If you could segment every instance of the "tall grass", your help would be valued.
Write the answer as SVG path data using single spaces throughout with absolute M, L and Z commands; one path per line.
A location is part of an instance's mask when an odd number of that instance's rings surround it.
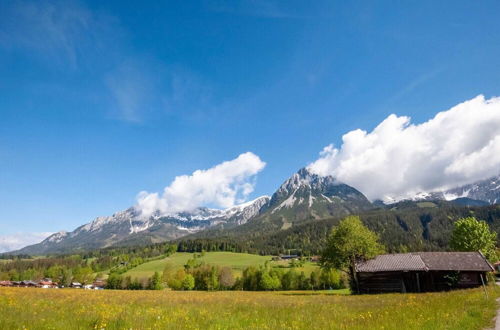
M 481 329 L 490 324 L 497 307 L 495 299 L 499 294 L 494 288 L 489 288 L 489 299 L 486 299 L 482 290 L 477 289 L 440 293 L 412 294 L 393 294 L 354 296 L 323 294 L 294 294 L 278 292 L 184 292 L 162 291 L 91 291 L 64 289 L 52 290 L 21 288 L 0 288 L 0 329 L 194 329 L 236 329 L 240 328 L 261 329 Z

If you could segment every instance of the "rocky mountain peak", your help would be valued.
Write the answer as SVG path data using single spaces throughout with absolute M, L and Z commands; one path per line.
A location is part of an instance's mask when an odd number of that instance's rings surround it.
M 270 202 L 271 213 L 275 213 L 281 210 L 292 209 L 301 209 L 295 213 L 318 217 L 342 214 L 349 214 L 353 210 L 362 210 L 370 208 L 372 206 L 365 196 L 354 188 L 342 183 L 331 176 L 322 176 L 312 173 L 306 168 L 302 168 L 283 183 L 273 195 Z
M 311 172 L 307 168 L 303 168 L 296 172 L 280 186 L 277 193 L 290 193 L 301 188 L 320 189 L 330 185 L 338 185 L 342 184 L 332 176 L 320 176 Z

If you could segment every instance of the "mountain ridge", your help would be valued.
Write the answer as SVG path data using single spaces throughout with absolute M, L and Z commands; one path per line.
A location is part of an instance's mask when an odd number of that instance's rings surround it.
M 288 229 L 305 221 L 322 219 L 330 217 L 339 217 L 366 211 L 375 207 L 363 194 L 354 188 L 339 181 L 331 176 L 320 176 L 311 172 L 304 167 L 281 184 L 273 195 L 266 210 L 245 224 L 233 228 L 213 227 L 187 236 L 184 238 L 205 238 L 228 234 L 228 230 L 235 235 L 257 235 L 263 232 L 270 232 Z
M 425 201 L 440 200 L 461 202 L 463 199 L 467 199 L 471 201 L 485 202 L 492 205 L 500 203 L 500 174 L 486 179 L 448 189 L 429 192 L 422 192 L 415 195 L 413 197 L 400 200 L 395 200 L 390 203 L 383 203 L 387 205 L 405 200 L 420 201 Z
M 142 217 L 140 211 L 133 207 L 117 212 L 110 216 L 97 217 L 93 221 L 78 227 L 71 232 L 62 231 L 51 235 L 38 244 L 31 245 L 9 253 L 18 254 L 31 254 L 64 253 L 74 251 L 88 250 L 121 245 L 140 245 L 178 239 L 182 237 L 213 237 L 218 234 L 223 235 L 227 230 L 250 235 L 255 235 L 265 228 L 269 231 L 284 230 L 306 221 L 357 214 L 386 205 L 378 201 L 370 202 L 363 193 L 331 176 L 320 176 L 311 172 L 306 168 L 302 168 L 285 180 L 271 196 L 262 196 L 251 201 L 222 210 L 199 207 L 194 210 L 161 215 L 158 211 L 149 217 Z M 500 199 L 500 175 L 471 184 L 439 192 L 418 194 L 410 200 L 417 201 L 450 200 L 460 206 L 474 206 L 497 203 Z
M 200 207 L 195 210 L 162 215 L 158 214 L 143 218 L 138 210 L 132 207 L 109 216 L 98 217 L 88 223 L 78 227 L 71 232 L 61 231 L 51 235 L 38 244 L 31 245 L 9 253 L 22 254 L 39 254 L 101 248 L 117 245 L 122 241 L 132 238 L 137 241 L 138 239 L 145 243 L 153 243 L 173 239 L 217 224 L 224 223 L 240 225 L 245 223 L 269 203 L 269 196 L 261 196 L 251 201 L 222 210 Z M 159 239 L 157 234 L 161 234 Z

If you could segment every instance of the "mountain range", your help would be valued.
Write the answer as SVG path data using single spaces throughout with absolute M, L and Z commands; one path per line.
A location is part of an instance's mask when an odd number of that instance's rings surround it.
M 482 202 L 488 204 L 495 204 L 500 203 L 500 175 L 487 179 L 470 184 L 438 192 L 424 193 L 415 196 L 414 200 L 462 200 L 460 201 L 469 200 Z
M 149 217 L 144 217 L 134 206 L 106 217 L 99 217 L 71 232 L 62 231 L 54 234 L 39 243 L 25 247 L 12 253 L 36 255 L 90 250 L 114 246 L 138 245 L 168 241 L 190 236 L 201 237 L 205 236 L 213 237 L 228 230 L 245 233 L 250 235 L 254 232 L 285 230 L 295 225 L 308 221 L 361 213 L 376 208 L 379 204 L 370 202 L 361 192 L 350 186 L 338 181 L 333 176 L 319 176 L 303 168 L 286 180 L 271 197 L 263 196 L 252 201 L 223 210 L 200 207 L 190 211 L 167 214 L 156 213 Z M 468 185 L 444 191 L 419 194 L 412 199 L 416 201 L 445 200 L 452 201 L 459 205 L 472 206 L 495 204 L 500 200 L 500 176 Z

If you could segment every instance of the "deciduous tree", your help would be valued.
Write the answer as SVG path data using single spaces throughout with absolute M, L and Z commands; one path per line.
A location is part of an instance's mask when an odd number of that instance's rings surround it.
M 232 272 L 231 268 L 227 267 L 224 267 L 220 269 L 219 274 L 219 285 L 221 289 L 230 289 L 235 283 L 235 279 Z
M 485 257 L 491 260 L 495 259 L 495 249 L 497 237 L 496 233 L 490 230 L 488 224 L 484 221 L 478 221 L 474 216 L 460 219 L 454 223 L 454 227 L 451 235 L 450 246 L 454 251 L 479 251 L 485 255 Z
M 384 251 L 384 246 L 380 244 L 378 235 L 364 226 L 359 217 L 355 216 L 349 216 L 343 220 L 336 226 L 332 230 L 327 240 L 327 243 L 321 255 L 320 265 L 324 268 L 329 269 L 333 268 L 343 270 L 347 270 L 350 276 L 352 286 L 356 282 L 354 268 L 356 261 L 365 260 L 373 258 Z

